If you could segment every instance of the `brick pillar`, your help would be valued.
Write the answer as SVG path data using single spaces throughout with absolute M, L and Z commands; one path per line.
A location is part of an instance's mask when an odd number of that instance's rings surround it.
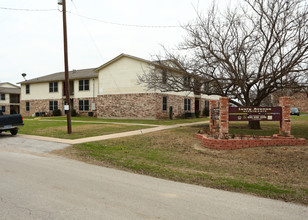
M 282 120 L 280 124 L 280 135 L 291 135 L 291 125 L 290 114 L 291 98 L 289 97 L 280 97 L 279 100 L 279 104 L 282 108 Z
M 212 119 L 213 113 L 212 109 L 213 111 L 213 109 L 218 107 L 218 101 L 214 100 L 210 100 L 209 103 L 209 111 L 210 125 L 209 123 L 210 127 L 210 132 L 211 134 L 215 134 L 217 131 L 217 121 L 216 119 Z
M 225 137 L 223 136 L 228 135 L 229 129 L 229 98 L 227 97 L 221 97 L 219 101 L 220 101 L 220 129 L 219 136 L 221 137 Z

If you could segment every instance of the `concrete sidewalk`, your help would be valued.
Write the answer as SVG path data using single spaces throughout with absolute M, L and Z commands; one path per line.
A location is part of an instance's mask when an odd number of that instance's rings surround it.
M 201 122 L 197 122 L 180 124 L 163 126 L 157 126 L 156 124 L 156 127 L 137 130 L 125 132 L 99 136 L 91 137 L 76 139 L 70 140 L 72 139 L 64 139 L 49 137 L 40 136 L 30 135 L 19 134 L 18 136 L 24 138 L 33 139 L 37 140 L 53 142 L 69 144 L 78 144 L 82 143 L 98 141 L 117 138 L 125 137 L 144 134 L 163 130 L 187 126 L 190 126 L 204 124 L 208 123 L 208 121 L 203 121 Z M 146 126 L 150 126 L 152 125 L 148 125 Z
M 127 125 L 135 125 L 144 126 L 148 126 L 157 127 L 162 125 L 149 124 L 135 123 L 119 122 L 114 122 L 98 121 L 84 121 L 76 120 L 72 120 L 72 122 L 84 123 L 93 124 L 110 124 Z M 67 122 L 63 120 L 55 120 L 41 119 L 43 120 L 39 119 L 24 119 L 24 121 L 28 121 L 26 120 L 33 121 L 37 121 L 35 120 L 40 121 L 59 122 Z

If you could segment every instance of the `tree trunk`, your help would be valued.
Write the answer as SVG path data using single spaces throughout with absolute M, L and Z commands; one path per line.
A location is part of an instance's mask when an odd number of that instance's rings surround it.
M 249 128 L 252 129 L 261 129 L 260 122 L 261 121 L 249 121 Z

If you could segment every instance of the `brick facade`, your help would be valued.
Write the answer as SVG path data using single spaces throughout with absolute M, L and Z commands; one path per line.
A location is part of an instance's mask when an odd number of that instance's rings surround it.
M 63 110 L 63 104 L 64 104 L 62 99 L 48 99 L 44 100 L 42 99 L 40 100 L 22 100 L 20 104 L 20 113 L 25 117 L 30 117 L 36 113 L 37 112 L 42 112 L 51 113 L 51 111 L 49 109 L 49 101 L 58 101 L 58 109 Z M 30 106 L 30 110 L 28 111 L 26 111 L 26 102 L 29 102 Z M 62 113 L 63 115 L 63 112 Z
M 299 108 L 301 112 L 308 112 L 308 94 L 304 92 L 297 92 L 299 93 L 295 93 L 291 95 L 290 94 L 291 100 L 291 107 L 295 107 Z M 272 100 L 273 106 L 277 106 L 279 103 L 279 97 L 284 96 L 284 93 L 280 92 L 278 92 L 272 95 Z
M 82 116 L 88 116 L 88 112 L 93 112 L 93 116 L 96 117 L 97 117 L 97 110 L 93 110 L 92 109 L 92 103 L 97 103 L 97 98 L 96 98 L 90 97 L 92 98 L 74 98 L 73 101 L 73 107 L 76 111 L 77 115 Z M 79 108 L 79 100 L 89 100 L 89 110 L 87 111 L 88 110 L 80 111 Z M 96 108 L 97 109 L 97 105 Z
M 282 108 L 282 119 L 280 129 L 280 135 L 291 135 L 291 121 L 290 114 L 291 98 L 289 97 L 280 97 L 279 99 L 279 103 Z
M 301 112 L 308 112 L 308 95 L 305 93 L 295 93 L 295 94 L 291 96 L 291 107 L 297 107 L 299 108 Z
M 219 128 L 220 133 L 220 137 L 225 137 L 223 136 L 228 135 L 229 131 L 229 98 L 227 97 L 221 97 L 219 100 L 220 104 L 219 119 L 219 124 L 220 130 Z
M 108 95 L 102 95 L 98 96 L 97 101 L 97 111 L 98 117 L 111 117 L 134 118 L 169 118 L 170 106 L 172 106 L 173 118 L 182 117 L 185 112 L 194 112 L 195 110 L 193 97 L 186 97 L 182 96 L 172 95 L 157 93 L 139 93 L 137 94 L 130 94 Z M 184 99 L 186 98 L 190 99 L 190 110 L 184 111 Z M 167 98 L 167 110 L 163 112 L 163 98 L 165 95 Z
M 63 99 L 47 99 L 43 100 L 25 100 L 21 101 L 20 106 L 20 110 L 22 115 L 26 117 L 29 117 L 33 115 L 37 112 L 42 112 L 51 113 L 53 112 L 49 110 L 49 101 L 58 101 L 58 107 L 61 111 L 62 115 L 64 115 L 64 104 L 65 100 Z M 74 98 L 73 101 L 73 107 L 76 111 L 77 114 L 81 116 L 88 116 L 88 112 L 93 112 L 93 116 L 96 117 L 97 115 L 96 110 L 92 110 L 92 103 L 96 103 L 96 98 L 90 97 L 92 98 Z M 79 100 L 89 100 L 89 110 L 85 111 L 79 111 Z M 26 102 L 30 102 L 30 111 L 26 111 Z
M 218 101 L 210 100 L 210 132 L 206 135 L 204 131 L 202 131 L 194 136 L 201 141 L 203 146 L 212 149 L 225 150 L 229 150 L 245 148 L 264 146 L 279 146 L 306 145 L 306 139 L 303 138 L 297 139 L 291 134 L 291 122 L 290 117 L 291 97 L 279 97 L 279 104 L 281 107 L 281 111 L 282 117 L 280 122 L 280 126 L 279 135 L 275 134 L 272 136 L 262 136 L 240 135 L 228 135 L 229 127 L 229 99 L 226 97 L 221 97 L 219 100 L 219 119 L 215 117 L 218 113 L 215 113 L 217 109 L 218 105 Z M 217 124 L 216 120 L 219 120 L 219 137 L 217 134 Z
M 91 97 L 89 98 L 74 98 L 72 103 L 74 108 L 79 116 L 88 116 L 88 112 L 93 112 L 93 117 L 120 118 L 137 118 L 160 119 L 166 119 L 170 117 L 170 108 L 172 105 L 172 117 L 177 118 L 184 117 L 185 112 L 195 113 L 195 97 L 189 97 L 158 93 L 139 93 L 137 94 L 130 94 L 108 95 L 101 95 L 96 98 Z M 21 114 L 26 117 L 29 117 L 33 115 L 37 112 L 43 112 L 52 113 L 49 110 L 49 101 L 58 101 L 58 110 L 59 108 L 64 115 L 64 100 L 55 100 L 48 99 L 44 100 L 25 100 L 21 101 L 20 108 Z M 89 110 L 79 111 L 79 100 L 89 100 Z M 184 110 L 184 99 L 190 99 L 190 110 Z M 200 111 L 203 112 L 206 100 L 199 98 L 200 106 Z M 163 97 L 167 97 L 167 105 L 166 110 L 163 110 Z M 26 111 L 26 102 L 30 102 L 30 111 Z M 92 110 L 92 103 L 95 103 L 96 110 Z
M 210 120 L 210 121 L 209 125 L 211 134 L 214 134 L 218 131 L 217 120 L 213 118 L 216 117 L 212 114 L 215 112 L 211 111 L 213 109 L 217 109 L 218 107 L 219 102 L 216 100 L 210 100 L 209 106 L 210 106 L 209 116 Z
M 302 138 L 296 139 L 292 136 L 288 137 L 284 137 L 276 135 L 270 136 L 259 136 L 257 140 L 254 136 L 245 135 L 245 136 L 241 135 L 237 136 L 238 139 L 214 139 L 205 135 L 201 134 L 195 134 L 195 137 L 199 139 L 204 147 L 211 149 L 222 150 L 233 150 L 238 149 L 255 147 L 274 146 L 287 146 L 306 145 L 306 139 Z M 240 139 L 240 138 L 244 138 L 245 139 Z

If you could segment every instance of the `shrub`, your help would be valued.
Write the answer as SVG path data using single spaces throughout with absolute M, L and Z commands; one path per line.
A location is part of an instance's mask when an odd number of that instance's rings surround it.
M 61 116 L 61 110 L 60 109 L 57 109 L 53 110 L 53 116 Z
M 196 118 L 199 118 L 200 116 L 201 111 L 200 113 L 200 111 L 196 111 L 195 114 Z

